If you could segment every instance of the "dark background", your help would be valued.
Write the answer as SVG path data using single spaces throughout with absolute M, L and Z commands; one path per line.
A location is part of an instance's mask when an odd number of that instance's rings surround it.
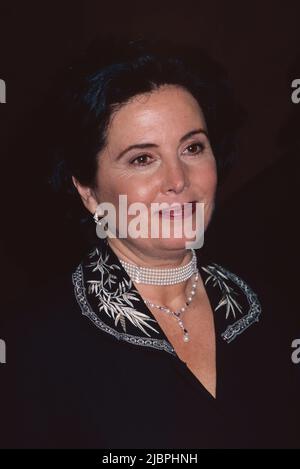
M 58 199 L 51 195 L 47 182 L 46 141 L 40 138 L 38 122 L 40 110 L 45 111 L 44 100 L 58 70 L 70 62 L 100 33 L 129 34 L 133 37 L 157 37 L 201 46 L 223 65 L 228 72 L 239 100 L 248 113 L 247 121 L 239 134 L 240 142 L 239 161 L 222 188 L 220 201 L 207 237 L 207 243 L 215 254 L 215 261 L 229 268 L 253 272 L 274 289 L 274 293 L 288 297 L 293 306 L 290 311 L 298 328 L 295 337 L 300 335 L 300 324 L 297 294 L 298 282 L 298 240 L 296 229 L 298 219 L 299 161 L 299 122 L 300 106 L 291 102 L 291 81 L 300 77 L 300 1 L 180 1 L 142 2 L 138 1 L 114 2 L 94 0 L 56 3 L 52 1 L 8 3 L 2 2 L 0 8 L 0 78 L 7 82 L 7 104 L 0 104 L 0 131 L 2 214 L 0 246 L 3 298 L 20 297 L 26 292 L 34 290 L 53 276 L 67 271 L 80 261 L 84 243 L 77 227 L 66 221 Z

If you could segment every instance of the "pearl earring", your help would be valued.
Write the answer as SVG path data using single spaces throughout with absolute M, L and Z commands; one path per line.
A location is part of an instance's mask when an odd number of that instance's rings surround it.
M 98 205 L 95 212 L 93 217 L 97 226 L 96 227 L 96 233 L 99 238 L 103 239 L 107 237 L 108 235 L 106 228 L 105 230 L 106 222 L 103 226 L 102 223 L 102 218 L 104 215 L 104 213 L 100 205 Z
M 97 225 L 101 225 L 102 221 L 101 223 L 101 218 L 98 213 L 97 211 L 96 211 L 93 217 Z

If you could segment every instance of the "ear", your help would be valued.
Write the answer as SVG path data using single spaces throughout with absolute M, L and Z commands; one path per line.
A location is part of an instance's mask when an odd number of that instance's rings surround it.
M 88 211 L 89 210 L 92 214 L 94 214 L 99 203 L 98 202 L 94 193 L 90 187 L 82 185 L 73 175 L 72 177 L 72 181 L 78 192 L 84 205 Z

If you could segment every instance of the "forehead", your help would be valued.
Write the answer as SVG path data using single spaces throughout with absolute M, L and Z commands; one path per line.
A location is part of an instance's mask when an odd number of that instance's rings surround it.
M 131 100 L 114 113 L 108 127 L 108 140 L 118 137 L 119 138 L 144 137 L 147 131 L 147 137 L 161 134 L 165 132 L 176 134 L 181 134 L 189 131 L 196 126 L 206 128 L 204 116 L 200 107 L 196 100 L 188 91 L 181 87 L 173 85 L 165 85 L 151 92 L 134 96 Z

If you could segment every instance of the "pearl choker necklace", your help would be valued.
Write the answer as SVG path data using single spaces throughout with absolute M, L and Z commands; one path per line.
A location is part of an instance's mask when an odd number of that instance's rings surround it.
M 191 261 L 187 264 L 181 267 L 162 269 L 164 268 L 154 268 L 140 267 L 136 265 L 128 263 L 122 260 L 120 262 L 132 280 L 133 282 L 145 284 L 158 285 L 171 285 L 183 282 L 189 279 L 197 270 L 197 261 L 195 252 L 192 248 L 192 257 Z

